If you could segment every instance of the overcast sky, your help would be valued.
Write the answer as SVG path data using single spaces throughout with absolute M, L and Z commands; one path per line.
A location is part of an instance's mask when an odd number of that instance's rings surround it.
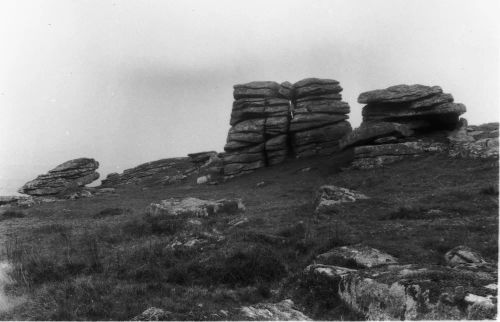
M 498 120 L 499 92 L 499 1 L 348 0 L 342 1 L 234 1 L 179 1 L 93 1 L 18 1 L 0 0 L 0 195 L 11 194 L 25 182 L 67 160 L 82 157 L 92 157 L 99 161 L 101 177 L 111 172 L 119 172 L 144 162 L 206 150 L 222 151 L 228 131 L 232 100 L 232 85 L 256 80 L 295 81 L 308 77 L 331 78 L 338 80 L 344 88 L 343 97 L 351 106 L 350 124 L 357 127 L 361 121 L 361 105 L 355 101 L 360 92 L 402 83 L 411 84 L 439 85 L 467 107 L 466 117 L 471 125 Z

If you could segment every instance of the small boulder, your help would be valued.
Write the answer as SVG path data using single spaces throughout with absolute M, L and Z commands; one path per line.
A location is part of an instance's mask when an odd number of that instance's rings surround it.
M 216 215 L 222 213 L 233 214 L 246 209 L 240 199 L 205 200 L 189 197 L 181 200 L 173 198 L 160 201 L 160 203 L 151 203 L 146 209 L 146 214 L 153 217 L 160 216 L 185 216 L 206 217 Z
M 332 185 L 326 185 L 321 187 L 320 187 L 316 197 L 316 212 L 323 212 L 333 210 L 340 204 L 354 202 L 361 199 L 370 199 L 365 195 L 349 189 Z
M 269 320 L 288 321 L 294 320 L 305 321 L 309 321 L 312 319 L 307 316 L 301 312 L 294 308 L 294 304 L 292 300 L 287 299 L 277 303 L 261 303 L 251 306 L 245 306 L 240 309 L 243 315 L 245 320 L 264 320 L 271 321 Z
M 396 258 L 377 249 L 359 244 L 356 245 L 337 247 L 327 252 L 317 256 L 317 262 L 324 264 L 337 264 L 346 266 L 346 263 L 353 262 L 359 267 L 369 268 L 389 264 L 395 264 L 398 262 Z
M 451 266 L 454 266 L 462 264 L 479 264 L 486 263 L 482 256 L 476 251 L 466 246 L 461 245 L 454 248 L 449 251 L 444 255 L 446 263 Z
M 140 314 L 131 319 L 131 321 L 161 321 L 168 320 L 170 317 L 171 312 L 167 311 L 154 307 L 151 307 L 146 310 Z

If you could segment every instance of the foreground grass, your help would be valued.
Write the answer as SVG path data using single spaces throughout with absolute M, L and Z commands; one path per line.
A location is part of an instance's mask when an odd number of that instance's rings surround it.
M 0 316 L 4 319 L 21 320 L 128 320 L 152 305 L 171 312 L 170 317 L 176 320 L 218 320 L 239 319 L 238 307 L 264 301 L 276 301 L 290 297 L 311 316 L 320 319 L 360 319 L 338 303 L 331 303 L 307 291 L 307 285 L 296 285 L 301 271 L 319 254 L 337 246 L 360 242 L 393 254 L 403 263 L 419 263 L 440 264 L 446 251 L 458 245 L 465 245 L 478 250 L 491 261 L 498 260 L 498 164 L 494 161 L 466 160 L 451 160 L 443 156 L 435 156 L 398 163 L 377 171 L 337 171 L 343 159 L 327 158 L 294 161 L 216 186 L 198 186 L 186 184 L 144 190 L 132 187 L 119 189 L 119 197 L 97 197 L 93 199 L 58 202 L 23 211 L 24 216 L 5 218 L 2 222 L 6 235 L 4 256 L 14 265 L 14 282 L 7 291 L 14 296 L 26 296 L 25 303 Z M 143 216 L 143 210 L 150 202 L 171 197 L 188 197 L 206 198 L 241 197 L 248 208 L 244 214 L 201 219 L 194 223 L 186 219 L 152 220 Z M 343 206 L 329 214 L 315 215 L 313 202 L 315 190 L 322 184 L 333 184 L 357 190 L 372 198 Z M 171 247 L 177 241 L 185 241 L 188 237 L 204 241 L 193 246 Z M 233 222 L 246 217 L 248 221 L 232 228 Z M 256 189 L 256 183 L 266 181 L 266 186 Z M 307 172 L 299 171 L 306 166 L 312 169 Z

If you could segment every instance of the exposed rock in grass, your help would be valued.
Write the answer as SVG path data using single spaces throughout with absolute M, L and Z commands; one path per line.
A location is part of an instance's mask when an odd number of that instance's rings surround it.
M 323 265 L 312 265 L 305 270 L 305 274 L 312 276 L 320 276 L 324 279 L 308 279 L 312 282 L 321 283 L 309 286 L 313 288 L 328 285 L 332 290 L 331 301 L 341 300 L 353 310 L 363 315 L 367 320 L 412 320 L 459 319 L 494 318 L 496 309 L 483 305 L 480 310 L 475 303 L 466 301 L 464 306 L 464 290 L 479 291 L 481 284 L 487 285 L 489 280 L 469 271 L 458 270 L 440 266 L 400 265 L 391 265 L 362 270 L 352 270 L 340 267 Z M 495 300 L 493 295 L 485 298 Z M 470 301 L 472 296 L 468 295 Z
M 491 123 L 484 127 L 480 126 L 471 129 L 474 131 L 469 131 L 469 127 L 467 125 L 467 120 L 463 118 L 460 121 L 460 126 L 448 136 L 451 146 L 449 153 L 451 157 L 482 158 L 499 158 L 499 152 L 498 123 Z M 477 129 L 485 129 L 482 131 Z
M 19 189 L 20 193 L 36 196 L 52 195 L 56 195 L 70 189 L 78 188 L 90 183 L 99 178 L 99 173 L 95 172 L 99 165 L 99 163 L 93 159 L 85 158 L 80 158 L 78 159 L 71 160 L 59 165 L 55 168 L 51 170 L 46 174 L 40 175 L 35 179 L 26 183 L 24 186 Z
M 471 263 L 471 264 L 478 263 L 476 264 L 486 263 L 482 256 L 476 251 L 466 246 L 461 245 L 454 248 L 447 252 L 444 256 L 447 264 L 451 266 L 455 266 L 460 264 L 464 264 Z
M 301 312 L 293 308 L 294 304 L 292 300 L 288 299 L 277 303 L 261 303 L 251 306 L 247 306 L 240 309 L 245 319 L 252 320 L 266 320 L 289 321 L 294 320 L 303 321 L 307 321 L 312 320 Z
M 347 263 L 352 262 L 357 266 L 368 268 L 384 265 L 397 263 L 397 259 L 390 255 L 374 248 L 373 248 L 359 244 L 358 245 L 344 246 L 335 248 L 325 253 L 318 255 L 316 259 L 319 263 L 326 264 L 334 264 L 346 266 Z
M 369 197 L 355 191 L 344 188 L 331 185 L 326 185 L 319 188 L 316 197 L 316 212 L 327 212 L 331 210 L 335 210 L 338 205 L 343 203 L 350 202 L 354 202 L 361 199 L 369 199 Z
M 18 200 L 25 198 L 27 197 L 15 196 L 0 196 L 0 206 L 12 204 L 14 204 L 18 202 Z
M 171 199 L 163 200 L 159 203 L 151 203 L 146 209 L 146 214 L 153 217 L 160 216 L 188 216 L 205 217 L 215 215 L 222 213 L 234 214 L 245 209 L 241 199 L 204 200 L 190 197 L 181 200 L 173 198 Z
M 150 307 L 139 315 L 136 316 L 131 319 L 131 321 L 162 321 L 167 320 L 170 318 L 171 312 L 167 311 L 154 307 Z

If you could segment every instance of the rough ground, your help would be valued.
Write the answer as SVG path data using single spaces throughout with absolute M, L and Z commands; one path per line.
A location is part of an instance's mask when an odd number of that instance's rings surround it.
M 316 256 L 338 246 L 361 243 L 388 253 L 398 259 L 401 264 L 444 264 L 444 253 L 458 245 L 464 245 L 479 251 L 488 261 L 498 261 L 498 160 L 451 159 L 443 154 L 402 161 L 376 170 L 340 170 L 352 157 L 352 150 L 336 156 L 297 160 L 257 171 L 253 174 L 236 178 L 220 185 L 196 185 L 193 177 L 185 183 L 145 188 L 131 185 L 117 188 L 117 195 L 99 195 L 93 198 L 46 203 L 27 209 L 10 209 L 21 211 L 25 217 L 0 219 L 0 242 L 4 250 L 2 258 L 10 261 L 15 268 L 12 274 L 15 283 L 7 286 L 6 293 L 13 297 L 25 297 L 25 302 L 0 315 L 3 320 L 75 320 L 129 320 L 151 307 L 162 308 L 169 320 L 242 320 L 240 307 L 264 303 L 274 303 L 291 298 L 297 308 L 311 318 L 324 320 L 363 319 L 340 303 L 325 303 L 324 299 L 309 297 L 298 291 L 297 278 Z M 143 210 L 151 203 L 174 197 L 193 197 L 205 199 L 242 198 L 247 211 L 237 214 L 187 220 L 146 221 Z M 314 202 L 316 190 L 325 183 L 355 190 L 371 198 L 341 205 L 334 211 L 316 214 Z

